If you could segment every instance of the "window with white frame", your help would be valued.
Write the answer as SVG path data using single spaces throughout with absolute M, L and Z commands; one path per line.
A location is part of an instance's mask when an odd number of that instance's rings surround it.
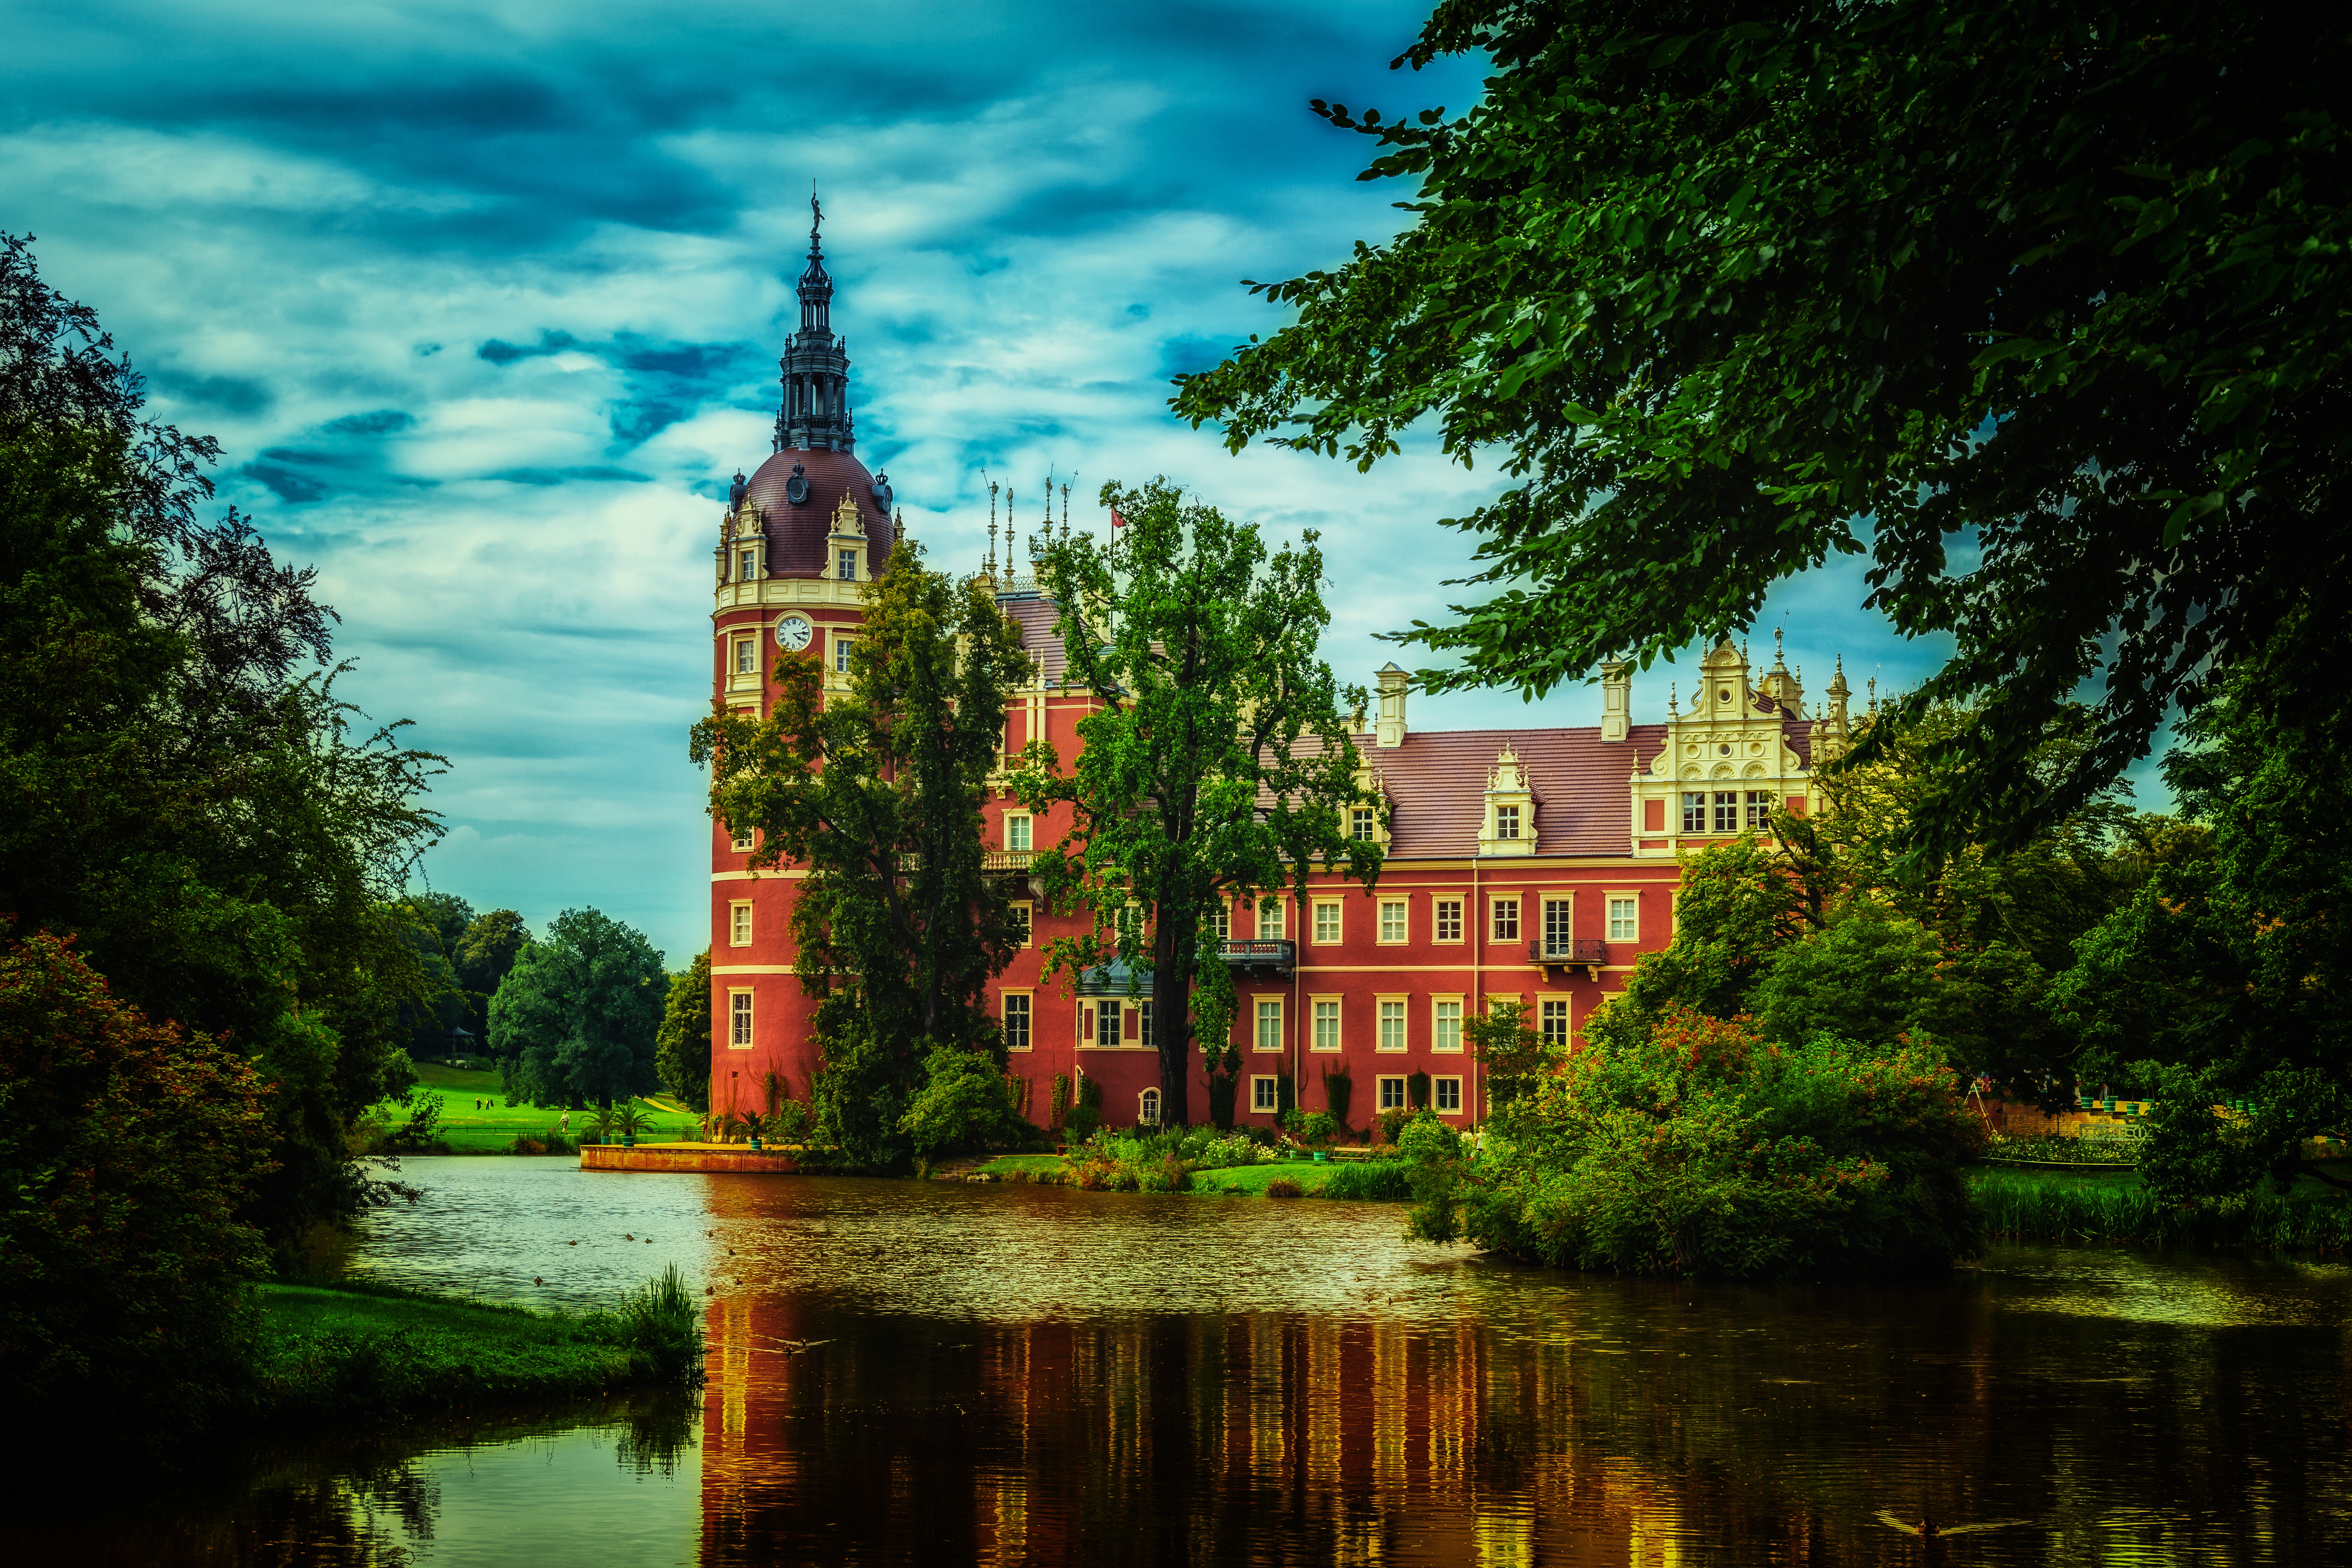
M 1379 905 L 1379 942 L 1385 944 L 1399 944 L 1408 942 L 1409 923 L 1409 902 L 1403 900 L 1383 900 Z
M 837 579 L 843 581 L 855 581 L 856 577 L 856 555 L 854 550 L 844 550 L 837 552 Z
M 1542 907 L 1544 951 L 1549 954 L 1567 954 L 1572 952 L 1572 926 L 1573 902 L 1567 899 L 1545 899 Z
M 752 904 L 748 901 L 730 902 L 730 945 L 740 947 L 751 945 L 752 938 Z
M 1519 919 L 1520 902 L 1517 898 L 1499 898 L 1492 900 L 1492 939 L 1497 942 L 1515 942 L 1519 938 Z
M 739 552 L 738 568 L 738 581 L 744 583 L 753 581 L 755 574 L 755 552 L 751 550 L 744 550 Z
M 1746 826 L 1751 829 L 1769 828 L 1772 796 L 1767 792 L 1750 791 L 1746 793 Z
M 1141 1048 L 1151 1049 L 1156 1047 L 1154 1030 L 1153 1003 L 1148 999 L 1136 1003 L 1139 1017 L 1139 1044 Z
M 1122 1004 L 1116 999 L 1103 999 L 1097 1004 L 1097 1046 L 1105 1048 L 1117 1048 L 1123 1043 Z
M 1341 941 L 1342 910 L 1340 903 L 1335 900 L 1318 900 L 1314 906 L 1314 940 L 1319 945 L 1336 944 Z
M 1377 816 L 1372 807 L 1358 806 L 1351 809 L 1351 832 L 1353 839 L 1358 842 L 1373 842 L 1376 837 Z
M 1156 1088 L 1145 1088 L 1139 1096 L 1139 1125 L 1157 1126 L 1160 1120 L 1160 1090 Z
M 1570 1041 L 1570 1002 L 1564 998 L 1546 998 L 1540 1005 L 1541 1037 L 1547 1046 L 1555 1049 L 1566 1050 Z
M 735 990 L 730 993 L 730 1048 L 750 1049 L 753 1042 L 753 995 L 750 990 Z
M 1378 1002 L 1378 1030 L 1376 1047 L 1381 1052 L 1403 1052 L 1407 1047 L 1407 1001 L 1402 998 L 1380 998 Z
M 1341 1048 L 1340 1029 L 1340 1001 L 1335 998 L 1317 998 L 1312 1003 L 1312 1049 L 1321 1052 L 1337 1052 Z
M 835 659 L 834 668 L 836 672 L 845 674 L 850 670 L 851 651 L 856 639 L 835 633 L 832 638 Z
M 1457 942 L 1463 941 L 1463 900 L 1456 899 L 1439 899 L 1433 903 L 1433 940 L 1440 942 Z
M 1462 1050 L 1462 1032 L 1463 1003 L 1458 997 L 1433 1001 L 1432 1049 L 1441 1052 L 1458 1052 Z
M 1607 901 L 1607 911 L 1609 940 L 1613 942 L 1631 942 L 1639 941 L 1639 900 L 1634 895 L 1611 895 Z
M 1209 914 L 1209 923 L 1217 940 L 1221 942 L 1231 940 L 1232 910 L 1229 905 L 1219 903 L 1212 908 Z
M 1256 929 L 1257 939 L 1263 941 L 1278 940 L 1283 937 L 1285 929 L 1284 910 L 1279 900 L 1266 900 L 1261 904 L 1257 911 Z
M 1012 813 L 1004 817 L 1005 847 L 1010 851 L 1025 852 L 1032 850 L 1033 818 L 1027 814 Z
M 1735 791 L 1718 791 L 1714 794 L 1714 831 L 1719 834 L 1730 834 L 1739 830 L 1739 793 Z
M 1013 902 L 1009 906 L 1011 918 L 1016 932 L 1016 946 L 1026 948 L 1032 944 L 1034 931 L 1034 907 L 1029 901 Z
M 1255 1049 L 1261 1052 L 1275 1052 L 1282 1049 L 1282 1004 L 1280 998 L 1258 998 L 1255 1006 Z
M 753 831 L 749 828 L 740 828 L 733 832 L 731 842 L 732 849 L 736 852 L 749 852 L 754 848 Z
M 1459 1077 L 1433 1078 L 1432 1084 L 1434 1109 L 1441 1113 L 1458 1114 L 1462 1109 L 1462 1094 L 1463 1081 Z
M 1257 1112 L 1275 1112 L 1278 1108 L 1278 1079 L 1272 1076 L 1256 1076 L 1252 1079 L 1252 1110 Z
M 1008 993 L 1003 998 L 1003 1023 L 1007 1049 L 1026 1051 L 1032 1048 L 1032 998 L 1028 994 Z
M 1383 1076 L 1377 1079 L 1378 1095 L 1378 1108 L 1382 1111 L 1400 1110 L 1407 1108 L 1407 1079 L 1402 1076 Z
M 1515 840 L 1520 837 L 1520 807 L 1515 805 L 1495 806 L 1495 837 L 1499 840 Z
M 1683 794 L 1682 832 L 1685 834 L 1705 834 L 1707 830 L 1707 795 L 1704 791 Z
M 734 643 L 734 672 L 739 675 L 751 675 L 757 672 L 756 640 L 751 638 L 737 638 Z

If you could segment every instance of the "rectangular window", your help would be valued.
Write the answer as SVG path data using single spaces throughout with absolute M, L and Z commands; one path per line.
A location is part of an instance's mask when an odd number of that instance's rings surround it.
M 1495 899 L 1491 905 L 1493 939 L 1498 942 L 1514 942 L 1519 938 L 1519 901 L 1517 898 Z
M 757 667 L 756 642 L 751 638 L 740 638 L 734 642 L 734 671 L 739 675 L 749 675 L 756 673 Z
M 1632 942 L 1639 940 L 1638 900 L 1635 896 L 1611 895 L 1607 902 L 1609 941 L 1612 942 Z
M 1262 1052 L 1275 1052 L 1282 1049 L 1282 1002 L 1275 998 L 1260 998 L 1255 1005 L 1255 1050 Z
M 1378 1078 L 1378 1109 L 1384 1111 L 1403 1110 L 1407 1108 L 1406 1079 L 1401 1076 Z
M 1769 829 L 1772 796 L 1767 792 L 1750 791 L 1746 794 L 1746 826 L 1751 829 Z
M 1256 931 L 1257 939 L 1263 941 L 1280 940 L 1284 934 L 1284 910 L 1279 901 L 1270 900 L 1262 904 L 1257 911 Z
M 1408 942 L 1409 903 L 1402 899 L 1381 901 L 1379 911 L 1379 942 L 1392 945 Z
M 1153 1024 L 1153 1003 L 1148 1000 L 1137 1003 L 1139 1017 L 1139 1044 L 1142 1049 L 1156 1049 Z
M 752 993 L 747 989 L 730 992 L 730 1044 L 731 1048 L 749 1049 L 752 1047 L 753 1008 Z
M 1122 1004 L 1116 1000 L 1105 999 L 1097 1003 L 1097 1046 L 1105 1048 L 1118 1048 L 1122 1044 Z
M 1009 851 L 1026 852 L 1031 850 L 1033 819 L 1026 814 L 1009 814 L 1004 817 L 1005 847 Z
M 1030 902 L 1014 902 L 1010 907 L 1010 913 L 1017 932 L 1016 945 L 1026 948 L 1032 945 L 1034 929 L 1033 917 L 1034 911 Z
M 1230 906 L 1220 904 L 1212 909 L 1209 918 L 1211 927 L 1217 940 L 1222 942 L 1231 940 L 1232 911 Z
M 748 550 L 739 552 L 739 582 L 750 582 L 753 580 L 755 569 L 755 556 L 753 552 Z
M 1336 901 L 1318 901 L 1314 906 L 1314 922 L 1315 942 L 1322 945 L 1336 944 L 1341 941 L 1341 905 Z
M 1441 1113 L 1458 1114 L 1462 1109 L 1462 1079 L 1458 1078 L 1434 1078 L 1432 1082 L 1434 1109 Z
M 1541 1037 L 1547 1047 L 1563 1050 L 1568 1047 L 1570 1028 L 1570 1002 L 1566 999 L 1543 999 L 1540 1007 Z
M 739 947 L 751 945 L 752 938 L 752 906 L 748 900 L 730 903 L 730 944 Z
M 1433 1050 L 1459 1053 L 1462 1049 L 1462 1029 L 1463 1002 L 1458 998 L 1433 1001 Z
M 1367 843 L 1373 842 L 1376 837 L 1376 813 L 1372 808 L 1359 806 L 1351 809 L 1351 833 L 1355 841 Z
M 832 639 L 835 658 L 834 668 L 836 672 L 845 674 L 850 670 L 850 654 L 856 639 L 835 634 Z
M 1433 902 L 1434 941 L 1441 942 L 1460 942 L 1463 939 L 1463 900 L 1440 899 Z
M 736 852 L 749 852 L 754 848 L 753 832 L 749 829 L 741 829 L 734 832 L 731 841 L 732 849 Z
M 1006 994 L 1003 997 L 1003 1031 L 1008 1049 L 1024 1051 L 1032 1048 L 1032 997 L 1024 994 Z
M 843 581 L 855 581 L 856 577 L 856 556 L 854 551 L 844 550 L 838 552 L 837 563 L 837 579 Z
M 1496 826 L 1496 837 L 1499 840 L 1517 840 L 1520 836 L 1520 808 L 1517 805 L 1499 805 L 1495 808 Z
M 1572 900 L 1565 899 L 1545 899 L 1543 905 L 1543 940 L 1547 954 L 1567 954 L 1572 952 Z
M 1382 1052 L 1403 1052 L 1406 1048 L 1406 1000 L 1400 998 L 1382 998 L 1378 1001 L 1378 1028 L 1377 1049 Z
M 1682 832 L 1687 834 L 1705 834 L 1707 830 L 1707 795 L 1703 792 L 1683 794 Z
M 1278 1081 L 1275 1076 L 1258 1076 L 1252 1079 L 1252 1110 L 1256 1112 L 1271 1113 L 1278 1109 Z
M 1739 828 L 1739 793 L 1735 791 L 1720 791 L 1714 794 L 1714 831 L 1719 834 L 1737 833 Z
M 1319 1052 L 1337 1052 L 1341 1048 L 1340 1033 L 1340 1002 L 1337 999 L 1318 999 L 1313 1002 L 1313 1049 Z

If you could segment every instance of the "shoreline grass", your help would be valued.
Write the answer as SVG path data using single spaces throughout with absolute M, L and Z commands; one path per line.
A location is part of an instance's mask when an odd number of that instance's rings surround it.
M 2325 1184 L 2306 1180 L 2284 1194 L 2262 1190 L 2243 1198 L 2183 1205 L 2165 1204 L 2130 1171 L 2037 1171 L 2010 1166 L 1977 1168 L 1969 1181 L 1990 1237 L 2000 1240 L 2087 1245 L 2223 1247 L 2252 1247 L 2277 1250 L 2337 1252 L 2352 1249 L 2352 1200 Z
M 269 1282 L 256 1287 L 260 1320 L 247 1415 L 255 1422 L 325 1418 L 375 1418 L 692 1383 L 701 1375 L 701 1307 L 673 1267 L 626 1297 L 614 1310 L 573 1315 L 366 1283 Z

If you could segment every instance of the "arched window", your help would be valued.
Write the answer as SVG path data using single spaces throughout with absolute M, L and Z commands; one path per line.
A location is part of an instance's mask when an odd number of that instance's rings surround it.
M 1149 1088 L 1141 1091 L 1139 1099 L 1139 1124 L 1155 1126 L 1160 1123 L 1161 1098 L 1160 1089 Z

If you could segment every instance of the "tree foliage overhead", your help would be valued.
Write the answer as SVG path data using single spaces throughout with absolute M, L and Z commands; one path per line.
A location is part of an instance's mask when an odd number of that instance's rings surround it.
M 1351 807 L 1385 808 L 1362 780 L 1349 714 L 1361 711 L 1365 692 L 1340 687 L 1317 650 L 1328 615 L 1322 599 L 1323 562 L 1314 533 L 1269 555 L 1257 532 L 1157 479 L 1139 489 L 1106 484 L 1100 500 L 1128 521 L 1110 545 L 1065 538 L 1043 551 L 1039 580 L 1060 609 L 1056 631 L 1068 656 L 1065 685 L 1092 693 L 1103 706 L 1077 723 L 1082 748 L 1067 773 L 1048 742 L 1032 742 L 1015 787 L 1033 810 L 1071 809 L 1069 834 L 1032 863 L 1053 904 L 1087 910 L 1095 929 L 1053 944 L 1050 963 L 1078 971 L 1116 957 L 1150 969 L 1164 1123 L 1187 1123 L 1192 1041 L 1213 1041 L 1210 1069 L 1220 1068 L 1234 1009 L 1231 982 L 1210 924 L 1213 912 L 1289 888 L 1302 896 L 1315 871 L 1341 871 L 1370 888 L 1382 862 L 1379 842 L 1352 837 Z
M 850 651 L 847 689 L 827 693 L 817 658 L 778 651 L 773 700 L 767 719 L 739 718 L 719 706 L 692 731 L 691 756 L 711 766 L 711 814 L 731 832 L 758 831 L 753 869 L 803 868 L 793 916 L 796 974 L 817 1003 L 814 1022 L 825 1063 L 812 1087 L 823 1139 L 860 1166 L 898 1165 L 913 1148 L 901 1126 L 940 1047 L 987 1055 L 1000 1069 L 1004 1045 L 986 1005 L 985 984 L 1008 964 L 1022 938 L 1005 889 L 984 870 L 982 801 L 1003 739 L 1008 692 L 1030 680 L 1033 664 L 987 584 L 928 571 L 913 541 L 901 541 L 886 571 L 864 588 L 865 621 Z
M 2343 121 L 2352 37 L 2326 7 L 2179 0 L 2125 8 L 2085 1 L 1446 1 L 1398 65 L 1483 53 L 1495 66 L 1475 107 L 1391 118 L 1318 101 L 1318 112 L 1381 146 L 1361 178 L 1412 181 L 1412 228 L 1330 268 L 1260 289 L 1298 320 L 1181 385 L 1175 407 L 1241 445 L 1259 436 L 1370 465 L 1426 416 L 1459 460 L 1491 453 L 1512 483 L 1458 525 L 1479 536 L 1483 599 L 1412 637 L 1460 664 L 1424 676 L 1433 685 L 1506 681 L 1539 692 L 1629 648 L 1648 660 L 1748 621 L 1775 580 L 1844 553 L 1867 557 L 1871 600 L 1903 635 L 1948 634 L 1955 651 L 1896 715 L 1969 701 L 1948 786 L 1963 811 L 1918 825 L 1931 839 L 1979 831 L 2009 843 L 2077 809 L 2145 751 L 2175 703 L 2201 700 L 2211 673 L 2259 649 L 2294 606 L 2343 600 L 2352 221 Z M 2105 675 L 2089 742 L 2053 777 L 2025 765 L 2082 680 Z
M 671 976 L 656 1039 L 656 1069 L 663 1084 L 678 1102 L 699 1112 L 711 1110 L 711 975 L 709 949 L 703 950 L 684 971 Z

